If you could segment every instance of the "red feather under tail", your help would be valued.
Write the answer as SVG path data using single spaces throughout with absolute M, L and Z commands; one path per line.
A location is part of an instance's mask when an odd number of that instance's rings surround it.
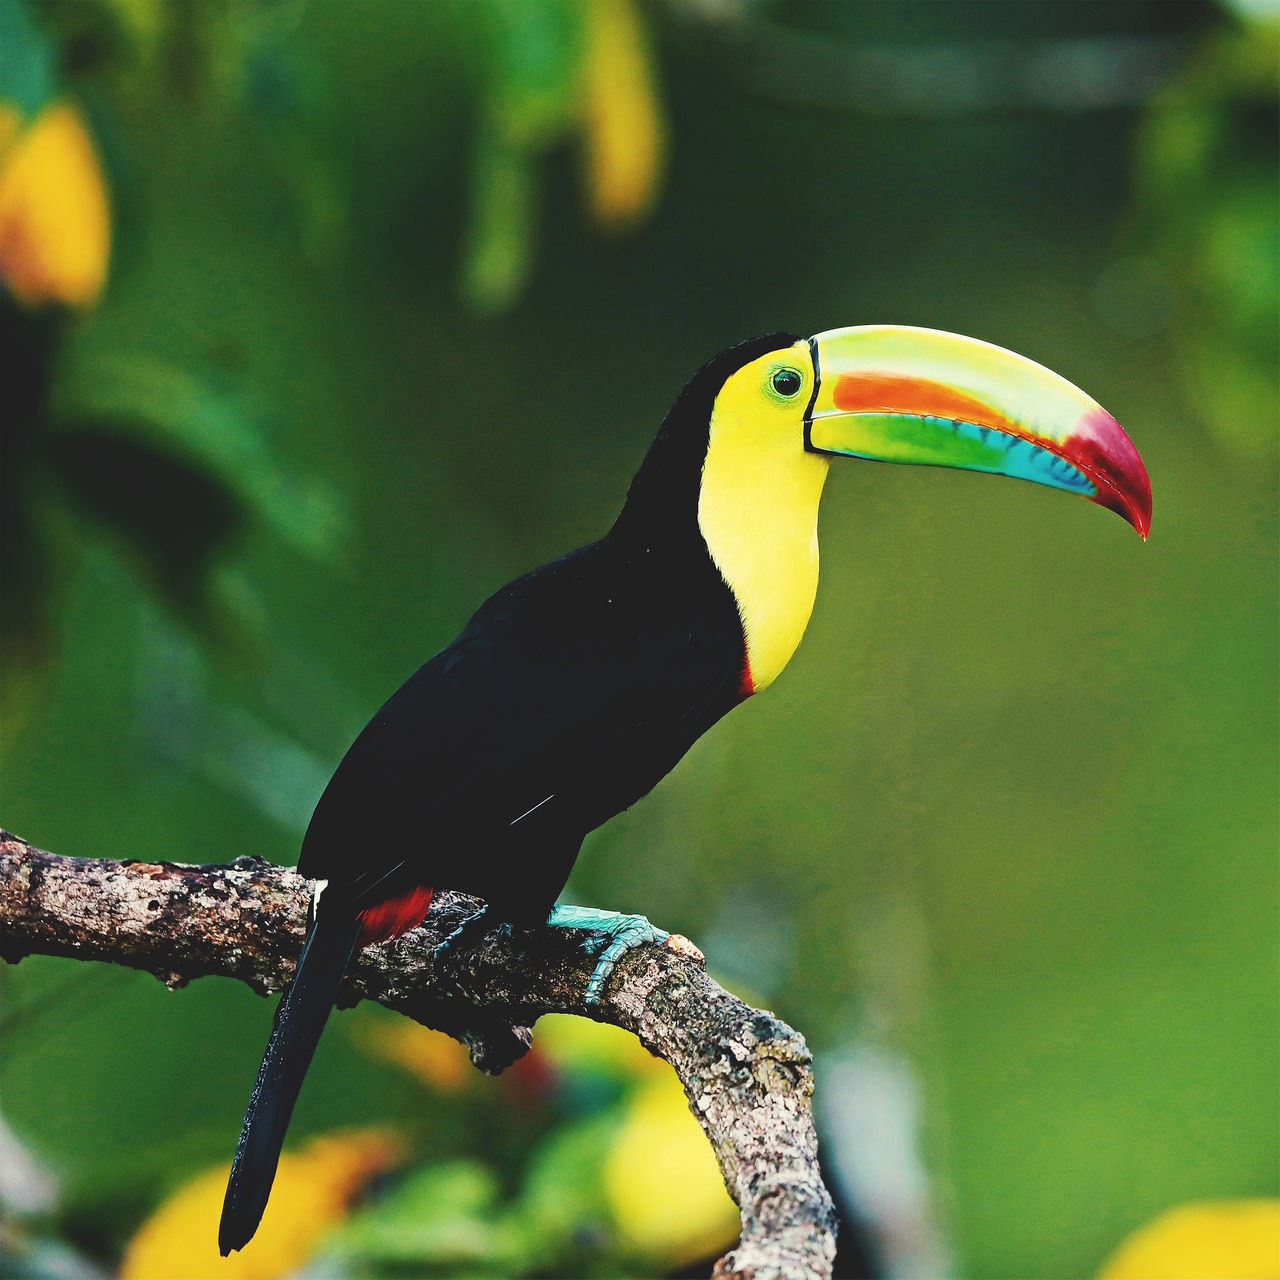
M 433 896 L 432 887 L 415 886 L 403 894 L 367 908 L 358 913 L 361 929 L 357 945 L 363 946 L 386 941 L 398 937 L 421 924 L 429 909 Z

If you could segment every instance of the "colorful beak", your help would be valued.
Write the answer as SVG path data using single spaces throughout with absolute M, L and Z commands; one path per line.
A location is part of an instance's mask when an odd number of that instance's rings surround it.
M 1076 493 L 1119 513 L 1146 539 L 1152 511 L 1149 477 L 1135 447 L 1113 417 L 1072 383 L 1025 357 L 981 341 L 941 331 L 903 326 L 861 326 L 828 331 L 809 339 L 818 379 L 806 422 L 806 445 L 813 451 L 892 462 L 926 464 L 1008 475 Z

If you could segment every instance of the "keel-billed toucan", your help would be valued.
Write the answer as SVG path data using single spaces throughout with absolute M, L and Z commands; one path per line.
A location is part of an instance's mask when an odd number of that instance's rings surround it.
M 418 670 L 381 708 L 346 753 L 317 806 L 303 842 L 298 870 L 319 883 L 314 918 L 291 986 L 281 1003 L 243 1126 L 225 1199 L 218 1243 L 224 1255 L 249 1241 L 263 1213 L 295 1098 L 352 953 L 361 944 L 395 937 L 421 922 L 437 888 L 465 890 L 486 900 L 482 924 L 575 924 L 588 929 L 602 955 L 587 996 L 597 1001 L 615 957 L 636 941 L 662 936 L 641 919 L 554 907 L 586 834 L 646 794 L 717 719 L 774 680 L 793 654 L 809 619 L 818 580 L 817 515 L 831 456 L 931 464 L 1014 476 L 1072 492 L 1115 510 L 1145 536 L 1152 512 L 1148 476 L 1134 447 L 1114 418 L 1073 385 L 1030 360 L 983 342 L 923 328 L 869 326 L 832 330 L 806 340 L 784 332 L 753 339 L 715 356 L 693 376 L 668 413 L 607 535 L 512 582 L 482 605 L 455 640 Z

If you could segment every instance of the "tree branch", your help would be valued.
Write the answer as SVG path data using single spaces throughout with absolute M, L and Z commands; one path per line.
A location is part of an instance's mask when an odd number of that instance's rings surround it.
M 585 1015 L 624 1028 L 672 1065 L 717 1156 L 728 1190 L 741 1209 L 742 1239 L 715 1267 L 714 1277 L 792 1280 L 830 1277 L 835 1249 L 835 1212 L 819 1174 L 811 1106 L 811 1059 L 802 1036 L 767 1012 L 749 1007 L 708 978 L 698 949 L 681 937 L 627 954 L 609 981 L 601 1008 L 588 1010 L 583 997 L 592 966 L 573 930 L 547 927 L 502 938 L 496 934 L 434 967 L 432 949 L 477 906 L 475 898 L 439 893 L 424 925 L 398 941 L 358 951 L 342 988 L 342 1004 L 372 999 L 466 1042 L 477 1067 L 498 1073 L 528 1049 L 533 1022 L 545 1012 Z M 250 857 L 215 866 L 67 858 L 39 850 L 0 831 L 0 957 L 13 964 L 31 953 L 119 963 L 152 973 L 175 989 L 196 977 L 216 975 L 240 979 L 262 994 L 282 988 L 292 973 L 304 934 L 312 884 L 294 872 Z

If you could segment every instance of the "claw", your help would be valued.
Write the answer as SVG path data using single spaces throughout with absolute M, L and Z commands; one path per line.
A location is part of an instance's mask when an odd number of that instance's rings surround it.
M 601 1003 L 605 984 L 619 960 L 629 951 L 645 944 L 665 942 L 671 935 L 658 928 L 642 915 L 629 915 L 589 908 L 556 904 L 547 920 L 547 925 L 579 929 L 598 936 L 583 942 L 590 956 L 598 946 L 597 962 L 586 989 L 585 1002 L 591 1008 Z
M 475 912 L 469 916 L 434 948 L 432 955 L 433 964 L 437 964 L 450 953 L 464 949 L 484 934 L 488 925 L 488 904 L 484 904 Z

